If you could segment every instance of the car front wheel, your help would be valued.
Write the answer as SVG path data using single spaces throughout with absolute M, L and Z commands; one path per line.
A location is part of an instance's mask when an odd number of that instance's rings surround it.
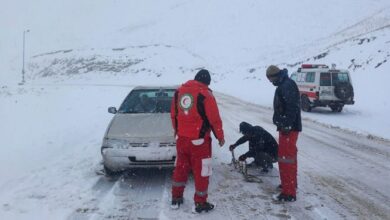
M 112 170 L 106 166 L 104 164 L 104 172 L 107 177 L 110 177 L 118 175 L 120 172 L 121 171 L 116 171 Z
M 301 108 L 303 111 L 310 112 L 312 110 L 311 103 L 309 99 L 306 95 L 303 95 L 301 98 Z

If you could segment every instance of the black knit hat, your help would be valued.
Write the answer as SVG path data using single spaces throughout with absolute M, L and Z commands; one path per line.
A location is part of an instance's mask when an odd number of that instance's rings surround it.
M 246 122 L 241 122 L 239 126 L 239 129 L 242 134 L 249 134 L 252 129 L 253 126 L 250 124 Z
M 208 70 L 204 69 L 201 69 L 196 75 L 194 79 L 197 81 L 201 82 L 207 85 L 210 85 L 211 79 L 211 77 Z

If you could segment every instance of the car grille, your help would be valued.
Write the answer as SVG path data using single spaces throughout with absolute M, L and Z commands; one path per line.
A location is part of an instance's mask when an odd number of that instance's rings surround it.
M 172 159 L 170 160 L 137 160 L 136 157 L 135 157 L 131 156 L 133 157 L 128 157 L 130 161 L 134 163 L 138 163 L 139 165 L 147 163 L 145 164 L 171 164 L 175 162 L 176 157 L 172 157 Z
M 176 143 L 172 142 L 170 143 L 161 143 L 160 142 L 159 147 L 175 147 L 176 145 Z
M 148 143 L 130 143 L 128 144 L 132 147 L 148 147 Z

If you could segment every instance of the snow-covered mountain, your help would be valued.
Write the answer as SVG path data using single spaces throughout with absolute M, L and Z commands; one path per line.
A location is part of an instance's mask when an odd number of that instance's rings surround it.
M 28 2 L 8 2 L 5 7 L 2 22 L 10 32 L 2 32 L 3 49 L 2 82 L 17 82 L 20 78 L 20 41 L 17 37 L 23 29 L 31 28 L 31 32 L 27 34 L 27 82 L 83 80 L 87 83 L 154 84 L 179 84 L 192 77 L 198 68 L 207 68 L 213 73 L 213 89 L 262 105 L 271 106 L 273 89 L 264 76 L 265 68 L 271 64 L 276 64 L 294 71 L 303 63 L 323 63 L 328 65 L 335 64 L 340 68 L 346 68 L 351 71 L 355 89 L 356 104 L 345 108 L 344 117 L 339 117 L 324 110 L 319 109 L 303 116 L 369 135 L 380 136 L 390 138 L 386 128 L 390 127 L 390 121 L 386 115 L 390 108 L 385 90 L 389 77 L 389 62 L 390 4 L 386 1 L 314 1 L 302 1 L 298 3 L 280 0 L 269 2 L 247 1 L 243 2 L 207 1 L 171 1 L 157 3 L 153 1 L 115 1 L 110 4 L 92 1 L 74 4 L 54 1 L 41 1 L 37 4 Z M 20 15 L 15 21 L 9 18 Z
M 8 195 L 5 188 L 0 189 L 1 211 L 6 217 L 25 218 L 24 211 L 37 217 L 69 216 L 61 211 L 68 208 L 73 209 L 72 203 L 77 201 L 77 194 L 82 195 L 81 203 L 87 203 L 83 195 L 88 193 L 81 182 L 74 181 L 79 178 L 91 184 L 97 179 L 85 180 L 98 165 L 100 139 L 111 116 L 105 113 L 107 106 L 118 105 L 130 89 L 136 85 L 180 84 L 193 77 L 198 68 L 208 68 L 212 74 L 212 89 L 270 109 L 275 88 L 265 78 L 265 70 L 269 64 L 276 64 L 293 72 L 303 63 L 313 63 L 334 64 L 351 72 L 355 93 L 355 105 L 346 106 L 342 113 L 334 113 L 325 108 L 318 108 L 309 113 L 302 113 L 305 120 L 318 122 L 330 128 L 338 128 L 363 135 L 375 140 L 390 139 L 390 119 L 387 114 L 390 110 L 386 87 L 390 79 L 390 2 L 386 0 L 303 0 L 299 1 L 279 0 L 269 1 L 247 0 L 206 0 L 190 1 L 172 0 L 160 1 L 146 0 L 84 1 L 40 0 L 36 1 L 18 0 L 2 0 L 0 10 L 0 136 L 3 144 L 0 148 L 0 155 L 5 155 L 0 165 L 0 173 L 5 179 L 0 181 L 0 185 L 10 187 L 16 196 Z M 23 87 L 16 84 L 21 80 L 23 30 L 28 30 L 26 37 L 26 83 Z M 32 203 L 33 199 L 46 200 L 59 210 L 51 212 L 49 208 L 41 210 Z M 46 174 L 54 177 L 46 184 L 50 191 L 40 187 L 40 181 L 47 181 Z M 73 189 L 72 198 L 63 202 L 59 201 Z M 249 112 L 251 121 L 263 116 Z M 248 116 L 238 114 L 235 122 Z M 73 168 L 84 166 L 79 172 L 72 172 Z M 229 127 L 229 134 L 236 135 L 233 127 Z M 52 159 L 63 151 L 59 161 Z M 220 162 L 226 162 L 228 157 L 220 156 Z M 265 123 L 265 127 L 270 131 L 275 128 Z M 73 153 L 81 149 L 84 155 Z M 66 173 L 67 177 L 60 176 L 57 172 Z M 27 187 L 29 181 L 33 181 L 33 186 Z M 228 141 L 233 141 L 235 137 L 229 137 Z M 48 172 L 36 171 L 44 169 Z

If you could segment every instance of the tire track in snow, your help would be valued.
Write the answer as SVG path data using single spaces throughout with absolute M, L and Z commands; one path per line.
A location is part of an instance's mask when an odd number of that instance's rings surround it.
M 306 132 L 302 132 L 302 136 L 306 138 L 310 138 L 319 144 L 335 150 L 339 151 L 345 155 L 345 157 L 349 157 L 354 160 L 358 161 L 362 164 L 367 164 L 365 168 L 372 168 L 374 164 L 377 170 L 378 167 L 385 170 L 390 170 L 390 164 L 386 164 L 385 161 L 388 161 L 388 158 L 379 158 L 384 154 L 378 154 L 376 150 L 369 150 L 373 147 L 365 145 L 361 143 L 354 143 L 354 141 L 348 142 L 348 140 L 343 138 L 339 138 L 338 139 L 336 135 L 332 135 L 326 132 L 322 131 L 310 130 Z
M 169 201 L 163 201 L 165 190 L 170 186 L 169 182 L 172 171 L 171 169 L 134 169 L 123 174 L 121 178 L 108 196 L 106 196 L 105 201 L 100 203 L 101 204 L 100 209 L 102 213 L 93 217 L 93 219 L 159 219 L 161 213 L 162 205 Z
M 390 210 L 385 204 L 390 203 L 389 196 L 384 185 L 388 183 L 385 178 L 389 179 L 389 142 L 385 140 L 371 139 L 340 128 L 332 128 L 304 117 L 303 122 L 304 130 L 298 139 L 299 173 L 299 199 L 308 205 L 301 208 L 312 212 L 305 216 L 313 219 L 329 217 L 344 219 L 353 216 L 369 218 L 374 212 L 376 217 L 386 219 L 390 216 Z M 272 110 L 232 99 L 228 96 L 220 95 L 221 107 L 227 107 L 224 122 L 237 127 L 242 118 L 249 121 L 262 121 L 271 125 L 267 127 L 272 127 Z M 292 216 L 297 217 L 301 215 L 296 208 L 302 205 L 286 206 Z M 376 189 L 374 182 L 380 187 Z
M 323 148 L 330 152 L 318 154 L 307 148 L 300 150 L 299 155 L 303 158 L 299 160 L 305 166 L 300 166 L 300 170 L 310 177 L 312 181 L 322 186 L 318 188 L 320 194 L 331 197 L 338 204 L 351 213 L 358 217 L 364 216 L 368 213 L 373 213 L 380 218 L 385 218 L 390 216 L 390 211 L 388 207 L 384 207 L 383 203 L 388 204 L 390 201 L 389 195 L 384 195 L 385 192 L 381 192 L 373 186 L 375 178 L 379 178 L 376 174 L 385 172 L 384 178 L 389 175 L 389 170 L 384 170 L 383 166 L 379 166 L 374 169 L 372 167 L 372 161 L 359 157 L 353 150 L 341 149 L 346 146 L 340 145 L 333 142 L 329 143 L 329 137 L 321 137 L 320 133 L 313 136 L 303 133 L 302 138 L 307 143 L 314 143 L 311 148 Z
M 83 205 L 72 212 L 67 218 L 67 219 L 72 220 L 80 220 L 89 219 L 94 215 L 100 211 L 99 209 L 99 205 L 102 201 L 105 196 L 107 196 L 112 189 L 117 183 L 118 178 L 108 178 L 103 176 L 99 178 L 99 180 L 92 186 L 91 190 L 92 194 L 92 198 L 89 200 L 83 203 Z
M 341 145 L 346 145 L 353 150 L 357 150 L 364 154 L 369 154 L 381 157 L 386 161 L 390 159 L 390 149 L 387 147 L 390 145 L 390 141 L 386 140 L 372 138 L 372 139 L 365 137 L 367 136 L 358 135 L 352 132 L 349 132 L 339 128 L 329 128 L 324 125 L 315 123 L 304 123 L 305 127 L 309 129 L 310 132 L 315 132 L 317 136 L 324 137 L 328 140 L 336 141 Z

